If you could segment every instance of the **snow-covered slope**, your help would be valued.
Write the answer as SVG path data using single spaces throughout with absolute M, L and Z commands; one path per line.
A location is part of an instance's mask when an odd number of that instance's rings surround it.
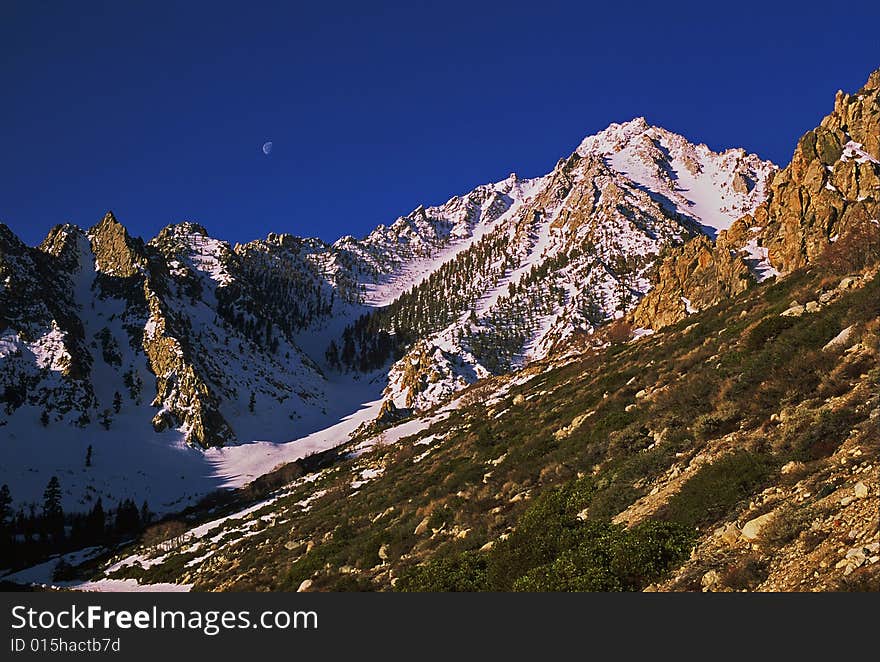
M 629 122 L 610 125 L 606 130 L 584 139 L 576 151 L 581 155 L 596 154 L 604 157 L 611 167 L 651 193 L 663 204 L 701 225 L 706 233 L 712 236 L 719 230 L 726 229 L 736 220 L 747 213 L 751 213 L 766 196 L 768 178 L 777 167 L 740 148 L 715 153 L 704 144 L 694 145 L 683 137 L 658 127 L 650 126 L 643 117 Z
M 776 166 L 738 148 L 718 153 L 637 118 L 584 139 L 572 157 L 561 160 L 551 174 L 531 181 L 531 195 L 498 219 L 491 229 L 459 255 L 454 271 L 466 273 L 466 277 L 437 278 L 445 272 L 442 267 L 382 313 L 384 328 L 398 330 L 417 318 L 416 336 L 422 340 L 391 368 L 387 396 L 398 407 L 426 409 L 479 377 L 516 368 L 544 355 L 575 332 L 591 332 L 595 326 L 624 315 L 650 287 L 649 272 L 664 246 L 680 244 L 695 233 L 714 235 L 757 206 L 766 196 L 766 183 Z M 430 301 L 442 301 L 443 315 L 433 310 Z
M 387 305 L 470 245 L 484 236 L 500 222 L 514 214 L 540 190 L 543 178 L 521 179 L 513 172 L 509 177 L 497 183 L 480 186 L 464 196 L 455 196 L 442 205 L 429 207 L 419 206 L 408 215 L 399 218 L 389 226 L 381 225 L 360 241 L 346 235 L 333 244 L 333 248 L 349 253 L 360 266 L 364 294 L 363 301 L 368 307 L 379 307 Z

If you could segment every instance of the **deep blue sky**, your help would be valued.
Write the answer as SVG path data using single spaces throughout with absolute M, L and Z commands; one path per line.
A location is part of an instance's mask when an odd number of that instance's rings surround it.
M 274 231 L 319 236 L 331 242 L 343 234 L 362 235 L 423 203 L 435 204 L 514 171 L 526 177 L 544 174 L 584 136 L 638 115 L 716 149 L 740 145 L 785 165 L 798 137 L 830 111 L 836 89 L 855 91 L 880 64 L 880 3 L 859 2 L 838 13 L 833 3 L 732 2 L 719 9 L 711 2 L 411 2 L 287 3 L 40 2 L 5 0 L 0 15 L 0 218 L 29 243 L 37 243 L 55 222 L 73 222 L 87 228 L 111 208 L 134 234 L 151 237 L 164 225 L 186 219 L 202 222 L 213 235 L 240 242 Z M 275 143 L 268 158 L 259 149 L 266 139 Z

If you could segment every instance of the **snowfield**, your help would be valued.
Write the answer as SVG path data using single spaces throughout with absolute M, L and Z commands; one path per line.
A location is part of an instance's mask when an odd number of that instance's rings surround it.
M 158 514 L 175 512 L 195 503 L 210 491 L 239 487 L 285 463 L 346 443 L 350 433 L 363 423 L 374 419 L 379 413 L 382 386 L 366 378 L 335 382 L 341 395 L 327 405 L 327 415 L 290 424 L 291 439 L 281 441 L 252 441 L 203 451 L 181 443 L 178 430 L 154 433 L 148 419 L 136 412 L 119 416 L 111 430 L 85 430 L 72 426 L 54 425 L 36 439 L 34 433 L 39 414 L 38 408 L 28 407 L 30 417 L 19 416 L 3 429 L 6 434 L 1 481 L 9 484 L 11 495 L 31 495 L 27 499 L 40 503 L 43 489 L 53 474 L 58 476 L 63 492 L 63 507 L 70 512 L 86 512 L 100 496 L 106 509 L 127 498 L 132 498 L 138 503 L 147 500 L 152 511 Z M 91 467 L 85 467 L 84 459 L 88 445 L 93 447 Z

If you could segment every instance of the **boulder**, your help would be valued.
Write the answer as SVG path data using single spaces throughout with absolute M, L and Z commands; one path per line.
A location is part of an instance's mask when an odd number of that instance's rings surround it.
M 794 461 L 790 461 L 784 465 L 779 471 L 784 475 L 795 473 L 799 472 L 805 468 L 804 462 Z M 777 415 L 777 421 L 779 420 Z
M 715 586 L 719 583 L 720 579 L 719 573 L 715 569 L 710 570 L 703 575 L 701 579 L 701 585 L 704 589 L 708 590 Z
M 740 537 L 740 531 L 734 523 L 728 523 L 717 528 L 713 535 L 728 545 L 732 546 L 737 542 Z
M 756 541 L 760 536 L 762 529 L 776 517 L 775 513 L 770 512 L 750 520 L 744 525 L 741 531 L 741 536 L 748 541 Z
M 827 343 L 827 344 L 823 346 L 823 351 L 832 351 L 846 347 L 851 338 L 854 328 L 853 324 L 844 329 Z
M 783 311 L 780 315 L 782 316 L 795 317 L 799 317 L 804 314 L 806 310 L 805 306 L 801 305 L 795 305 Z
M 429 522 L 429 518 L 426 517 L 418 524 L 414 531 L 414 535 L 422 535 L 428 530 Z

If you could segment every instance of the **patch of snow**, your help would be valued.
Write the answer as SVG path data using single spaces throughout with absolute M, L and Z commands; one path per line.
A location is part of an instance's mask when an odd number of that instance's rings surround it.
M 862 144 L 851 140 L 845 144 L 840 160 L 843 161 L 854 160 L 858 163 L 869 163 L 880 164 L 880 160 L 879 160 L 864 150 Z
M 759 283 L 763 282 L 770 278 L 779 276 L 779 272 L 771 264 L 769 260 L 768 249 L 762 246 L 758 246 L 758 240 L 756 236 L 746 243 L 742 250 L 745 253 L 744 260 Z
M 191 591 L 193 584 L 158 583 L 152 584 L 141 584 L 135 579 L 102 579 L 88 582 L 65 584 L 63 586 L 70 589 L 83 592 L 161 592 L 165 593 L 178 592 L 187 592 Z

